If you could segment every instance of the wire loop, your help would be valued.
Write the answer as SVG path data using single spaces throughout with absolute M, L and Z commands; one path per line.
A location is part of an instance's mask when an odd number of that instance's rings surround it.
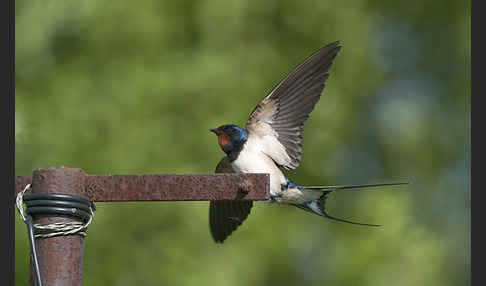
M 59 216 L 76 217 L 84 222 L 60 222 L 48 224 L 33 224 L 34 238 L 45 238 L 62 235 L 68 235 L 77 234 L 86 236 L 86 229 L 91 222 L 94 216 L 95 205 L 91 202 L 83 198 L 76 196 L 61 194 L 24 194 L 28 190 L 32 188 L 30 183 L 17 195 L 16 202 L 17 208 L 22 219 L 26 223 L 26 215 L 54 215 Z M 25 202 L 26 209 L 22 208 Z
M 95 205 L 91 202 L 78 196 L 62 194 L 25 194 L 26 191 L 31 189 L 31 184 L 27 184 L 25 188 L 16 196 L 16 205 L 22 220 L 26 223 L 27 227 L 30 247 L 37 280 L 37 285 L 42 286 L 42 283 L 37 256 L 35 244 L 35 238 L 46 238 L 65 235 L 79 235 L 86 236 L 87 227 L 91 222 L 94 215 Z M 59 222 L 47 224 L 34 224 L 32 215 L 48 215 L 72 217 L 82 220 L 82 222 L 73 221 L 67 222 Z M 27 208 L 24 210 L 24 202 Z

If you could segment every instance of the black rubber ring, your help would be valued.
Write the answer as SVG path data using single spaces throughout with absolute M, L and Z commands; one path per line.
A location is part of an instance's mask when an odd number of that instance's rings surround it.
M 91 214 L 82 210 L 74 208 L 49 207 L 39 206 L 35 206 L 37 207 L 30 207 L 26 209 L 26 213 L 29 214 L 36 215 L 61 215 L 78 217 L 79 218 L 86 222 L 88 221 L 91 216 Z
M 26 202 L 26 204 L 27 208 L 36 206 L 53 207 L 54 207 L 75 208 L 83 210 L 89 213 L 91 212 L 90 208 L 84 204 L 82 204 L 75 202 L 66 201 L 46 200 L 31 200 Z
M 24 201 L 39 200 L 52 200 L 69 201 L 76 202 L 87 205 L 88 206 L 95 210 L 95 208 L 94 203 L 88 200 L 78 196 L 73 195 L 59 194 L 26 194 L 22 197 Z

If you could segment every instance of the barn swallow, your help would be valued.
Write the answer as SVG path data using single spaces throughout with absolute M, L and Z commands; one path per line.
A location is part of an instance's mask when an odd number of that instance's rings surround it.
M 216 168 L 216 173 L 268 173 L 270 178 L 269 202 L 288 204 L 317 215 L 331 219 L 352 224 L 374 226 L 378 225 L 355 222 L 331 216 L 325 211 L 325 204 L 328 194 L 336 190 L 351 189 L 389 185 L 398 185 L 407 183 L 394 183 L 359 185 L 327 186 L 306 186 L 294 183 L 285 176 L 280 168 L 295 170 L 300 164 L 302 152 L 303 126 L 320 97 L 329 76 L 329 70 L 338 52 L 341 48 L 341 42 L 337 41 L 323 47 L 306 59 L 281 81 L 253 110 L 246 124 L 246 129 L 233 124 L 226 124 L 209 130 L 217 135 L 219 145 L 226 155 L 219 163 Z M 211 201 L 209 210 L 210 230 L 215 243 L 222 243 L 248 216 L 253 205 L 253 201 L 227 201 Z

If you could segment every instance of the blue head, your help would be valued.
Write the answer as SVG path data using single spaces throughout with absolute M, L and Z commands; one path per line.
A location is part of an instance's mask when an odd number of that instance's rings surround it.
M 241 149 L 246 141 L 248 136 L 248 132 L 245 129 L 233 124 L 227 124 L 219 127 L 215 129 L 210 129 L 211 132 L 215 133 L 218 137 L 218 142 L 221 148 L 225 153 L 229 155 L 232 153 L 238 153 Z

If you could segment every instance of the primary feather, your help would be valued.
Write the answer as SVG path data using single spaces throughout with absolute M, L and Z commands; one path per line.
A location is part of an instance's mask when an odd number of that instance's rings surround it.
M 322 48 L 310 56 L 277 85 L 274 90 L 255 107 L 248 120 L 246 126 L 250 136 L 257 136 L 264 141 L 261 145 L 269 147 L 263 151 L 278 164 L 287 169 L 296 169 L 300 163 L 302 151 L 303 125 L 320 97 L 326 81 L 329 75 L 328 70 L 341 47 L 339 40 Z

